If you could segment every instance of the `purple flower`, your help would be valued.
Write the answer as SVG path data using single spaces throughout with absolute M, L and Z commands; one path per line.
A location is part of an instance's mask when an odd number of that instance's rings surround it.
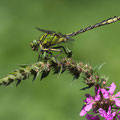
M 95 116 L 87 114 L 86 116 L 87 120 L 100 120 L 98 116 Z
M 118 120 L 120 120 L 120 115 L 117 115 Z
M 86 97 L 85 101 L 84 99 L 85 104 L 82 109 L 80 113 L 80 116 L 84 116 L 87 113 L 86 118 L 89 120 L 100 120 L 100 119 L 97 114 L 96 116 L 87 114 L 88 110 L 89 111 L 92 109 L 93 114 L 94 113 L 98 113 L 99 111 L 99 115 L 103 117 L 104 118 L 106 119 L 104 120 L 114 120 L 112 119 L 116 120 L 118 119 L 120 120 L 120 110 L 118 113 L 118 111 L 120 107 L 120 92 L 119 92 L 114 95 L 114 92 L 116 88 L 116 86 L 113 81 L 113 83 L 108 87 L 106 87 L 110 89 L 109 90 L 107 89 L 103 89 L 98 86 L 95 86 L 95 96 L 92 96 L 88 94 L 85 95 Z M 114 111 L 112 110 L 114 107 Z
M 118 120 L 120 120 L 120 110 L 117 114 L 117 116 Z
M 95 101 L 94 102 L 94 97 L 93 97 L 88 94 L 84 95 L 87 97 L 85 101 L 86 103 L 86 105 L 84 105 L 80 113 L 80 116 L 84 116 L 91 108 L 92 110 L 92 105 L 93 105 Z
M 93 105 L 97 103 L 96 102 L 100 100 L 100 94 L 99 96 L 100 90 L 100 88 L 99 88 L 96 93 L 95 97 L 92 96 L 88 94 L 85 95 L 87 98 L 84 100 L 86 104 L 84 105 L 80 113 L 80 116 L 84 116 L 91 108 L 92 110 Z
M 114 82 L 107 88 L 109 88 L 108 92 L 106 89 L 101 89 L 101 91 L 105 99 L 110 99 L 110 101 L 114 101 L 117 107 L 118 105 L 120 108 L 120 98 L 117 97 L 120 97 L 120 92 L 119 92 L 114 95 L 113 94 L 116 87 L 116 84 L 115 86 Z
M 107 112 L 103 109 L 101 108 L 98 110 L 100 115 L 106 119 L 104 120 L 113 120 L 113 119 L 116 114 L 116 112 L 113 112 L 112 114 L 111 110 L 111 106 L 110 105 Z

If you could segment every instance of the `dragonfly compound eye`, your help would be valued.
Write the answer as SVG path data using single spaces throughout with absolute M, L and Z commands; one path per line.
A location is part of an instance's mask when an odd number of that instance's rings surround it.
M 38 45 L 36 40 L 32 40 L 34 41 L 30 43 L 30 45 L 33 51 L 38 51 L 38 46 L 40 45 Z

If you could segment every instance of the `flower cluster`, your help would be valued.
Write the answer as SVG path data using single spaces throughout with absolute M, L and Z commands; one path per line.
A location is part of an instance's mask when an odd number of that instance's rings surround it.
M 84 99 L 85 104 L 82 109 L 80 113 L 80 116 L 82 116 L 86 115 L 86 118 L 89 120 L 100 120 L 100 116 L 104 118 L 106 120 L 115 120 L 119 119 L 120 120 L 120 92 L 116 93 L 115 95 L 113 94 L 115 90 L 116 86 L 113 82 L 109 87 L 103 88 L 102 88 L 98 85 L 99 86 L 95 86 L 95 96 L 92 96 L 88 94 L 85 95 L 86 97 L 85 101 Z M 92 108 L 92 111 L 93 115 L 87 114 L 87 112 L 91 110 Z

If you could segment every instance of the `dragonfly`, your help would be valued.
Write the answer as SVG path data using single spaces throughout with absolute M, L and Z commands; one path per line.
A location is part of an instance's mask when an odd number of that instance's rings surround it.
M 61 43 L 65 43 L 71 40 L 74 40 L 71 38 L 77 35 L 85 32 L 98 27 L 110 24 L 119 20 L 120 20 L 120 16 L 115 16 L 113 17 L 108 19 L 93 25 L 91 25 L 83 29 L 81 29 L 77 31 L 71 33 L 65 34 L 63 34 L 59 32 L 58 33 L 54 31 L 41 29 L 41 28 L 36 27 L 36 29 L 44 33 L 42 36 L 40 36 L 39 40 L 33 40 L 30 44 L 31 47 L 33 51 L 38 51 L 40 47 L 39 57 L 38 55 L 38 61 L 39 61 L 41 53 L 43 55 L 45 53 L 52 55 L 52 51 L 61 53 L 63 52 L 68 56 L 66 57 L 70 57 L 72 56 L 72 52 L 71 51 L 67 51 L 64 47 L 65 46 L 58 45 Z

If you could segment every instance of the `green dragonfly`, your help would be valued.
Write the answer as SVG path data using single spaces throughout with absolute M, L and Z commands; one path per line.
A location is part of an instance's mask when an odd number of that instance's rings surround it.
M 61 53 L 64 51 L 67 56 L 67 57 L 71 57 L 72 53 L 70 50 L 68 53 L 64 47 L 59 45 L 60 43 L 64 43 L 71 40 L 73 36 L 75 36 L 81 33 L 83 33 L 94 28 L 95 28 L 105 25 L 115 22 L 119 20 L 120 20 L 120 16 L 115 16 L 113 17 L 108 19 L 101 22 L 87 27 L 83 29 L 81 29 L 72 33 L 67 34 L 63 34 L 59 32 L 58 33 L 54 31 L 49 30 L 45 30 L 37 27 L 36 29 L 42 32 L 44 32 L 44 33 L 40 38 L 39 40 L 32 40 L 34 41 L 30 43 L 30 47 L 31 46 L 33 51 L 38 51 L 39 47 L 40 48 L 39 57 L 38 55 L 38 59 L 39 61 L 40 55 L 43 55 L 44 53 L 48 53 L 48 54 L 52 55 L 52 51 L 58 52 Z

